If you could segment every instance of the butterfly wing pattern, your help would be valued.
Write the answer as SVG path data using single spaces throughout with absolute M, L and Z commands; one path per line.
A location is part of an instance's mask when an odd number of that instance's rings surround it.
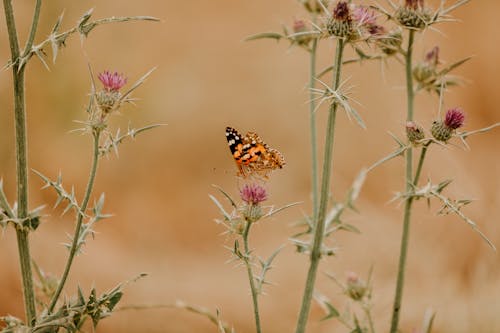
M 226 127 L 226 133 L 225 133 L 229 148 L 239 170 L 238 175 L 244 178 L 252 176 L 259 176 L 267 179 L 269 174 L 272 170 L 284 168 L 285 163 L 284 158 L 278 150 L 271 148 L 259 137 L 257 133 L 249 132 L 243 136 L 235 129 L 231 127 Z

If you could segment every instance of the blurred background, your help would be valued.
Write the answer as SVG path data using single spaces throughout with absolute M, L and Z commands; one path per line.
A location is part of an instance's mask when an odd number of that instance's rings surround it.
M 294 18 L 309 17 L 296 0 L 255 1 L 201 0 L 181 1 L 77 1 L 50 0 L 43 4 L 37 42 L 45 39 L 60 13 L 64 12 L 63 30 L 70 29 L 87 9 L 94 7 L 94 17 L 152 15 L 162 19 L 159 23 L 137 22 L 97 27 L 85 41 L 73 35 L 48 72 L 35 58 L 27 70 L 27 99 L 30 167 L 54 179 L 61 171 L 66 189 L 74 185 L 79 199 L 83 194 L 90 164 L 91 138 L 70 131 L 80 126 L 73 120 L 84 120 L 90 85 L 87 63 L 97 72 L 107 69 L 127 74 L 130 84 L 154 66 L 158 69 L 134 95 L 138 100 L 115 118 L 113 126 L 167 124 L 120 146 L 119 156 L 111 154 L 100 163 L 94 197 L 105 191 L 105 211 L 114 215 L 97 226 L 96 238 L 89 240 L 83 254 L 76 259 L 65 294 L 74 295 L 77 284 L 88 292 L 94 285 L 100 293 L 145 271 L 150 276 L 128 286 L 121 305 L 148 304 L 171 304 L 178 300 L 216 311 L 239 332 L 254 332 L 250 293 L 244 269 L 229 262 L 231 239 L 221 233 L 225 230 L 213 221 L 220 214 L 207 195 L 217 193 L 212 183 L 237 196 L 236 169 L 225 142 L 224 129 L 229 124 L 242 132 L 257 131 L 269 145 L 280 150 L 288 163 L 284 169 L 274 173 L 266 187 L 270 193 L 269 203 L 278 206 L 297 201 L 304 202 L 255 227 L 251 242 L 257 255 L 268 257 L 279 245 L 286 244 L 268 277 L 273 283 L 261 299 L 262 319 L 266 332 L 290 332 L 294 328 L 307 268 L 307 256 L 297 254 L 287 238 L 298 231 L 292 225 L 310 211 L 310 158 L 307 103 L 308 55 L 303 50 L 272 41 L 242 42 L 246 36 L 263 31 L 281 31 L 281 24 L 291 25 Z M 415 203 L 402 314 L 402 328 L 405 333 L 419 328 L 426 309 L 436 310 L 435 332 L 500 332 L 500 279 L 499 258 L 465 223 L 454 216 L 436 217 L 439 204 Z M 333 273 L 342 281 L 350 270 L 364 277 L 373 265 L 374 315 L 377 329 L 385 332 L 389 327 L 401 233 L 402 205 L 388 201 L 403 187 L 403 159 L 397 158 L 370 173 L 358 202 L 359 213 L 346 215 L 346 221 L 357 226 L 363 234 L 339 233 L 334 239 L 340 255 L 322 261 L 317 288 L 341 310 L 348 300 L 337 286 L 322 273 Z M 472 55 L 472 59 L 456 72 L 466 83 L 444 95 L 444 108 L 460 106 L 467 112 L 466 130 L 478 129 L 499 121 L 498 12 L 500 5 L 497 1 L 474 1 L 453 13 L 459 22 L 438 25 L 436 30 L 417 35 L 416 60 L 422 59 L 426 51 L 439 44 L 445 65 Z M 360 169 L 392 151 L 396 145 L 387 132 L 403 137 L 405 113 L 402 65 L 392 61 L 347 66 L 344 71 L 368 128 L 364 130 L 340 113 L 335 147 L 334 198 L 340 200 Z M 469 138 L 470 152 L 455 144 L 431 149 L 421 179 L 455 179 L 448 189 L 449 196 L 478 200 L 464 210 L 498 246 L 500 242 L 500 130 L 496 130 Z M 67 253 L 62 245 L 74 225 L 71 217 L 51 208 L 56 198 L 50 189 L 41 191 L 42 181 L 30 174 L 30 207 L 46 204 L 44 222 L 31 239 L 33 257 L 45 271 L 60 276 Z M 176 309 L 159 309 L 140 311 L 122 311 L 101 322 L 98 332 L 216 332 L 216 328 L 206 318 Z M 22 297 L 15 232 L 9 227 L 0 237 L 0 313 L 23 317 Z M 0 174 L 11 202 L 15 196 L 15 163 L 13 129 L 11 72 L 0 73 Z M 429 125 L 437 115 L 437 97 L 424 94 L 417 96 L 417 122 Z M 32 14 L 33 1 L 15 1 L 17 23 L 23 46 Z M 321 321 L 323 311 L 315 304 L 311 311 L 309 332 L 336 332 L 344 330 L 334 321 Z M 0 57 L 5 64 L 10 57 L 3 14 L 0 18 Z M 320 69 L 330 64 L 334 49 L 332 41 L 323 41 L 320 47 Z M 318 111 L 320 137 L 324 134 L 325 110 Z

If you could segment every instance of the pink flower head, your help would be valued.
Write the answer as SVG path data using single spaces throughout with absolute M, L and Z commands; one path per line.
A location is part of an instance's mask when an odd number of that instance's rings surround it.
M 445 126 L 451 129 L 457 129 L 462 126 L 463 126 L 465 118 L 465 114 L 463 110 L 460 108 L 456 107 L 456 108 L 449 109 L 446 114 L 444 122 Z
M 305 21 L 301 19 L 294 19 L 293 25 L 293 29 L 294 33 L 304 32 L 307 29 Z
M 425 61 L 430 64 L 434 66 L 437 66 L 439 63 L 439 47 L 437 46 L 436 45 L 433 49 L 426 53 L 425 57 Z
M 339 1 L 333 10 L 333 18 L 339 21 L 350 21 L 351 19 L 349 7 L 347 2 L 345 1 Z
M 376 25 L 376 17 L 373 11 L 371 11 L 367 8 L 362 6 L 357 6 L 354 10 L 352 15 L 354 20 L 358 22 L 359 25 L 363 26 L 367 26 L 367 27 Z
M 248 204 L 255 205 L 259 204 L 267 199 L 267 193 L 264 187 L 261 186 L 256 184 L 245 184 L 243 188 L 240 191 L 240 196 L 242 200 Z
M 104 85 L 104 89 L 108 91 L 115 92 L 122 88 L 127 82 L 127 78 L 117 72 L 111 73 L 111 72 L 107 70 L 103 72 L 98 74 L 98 78 L 102 83 Z

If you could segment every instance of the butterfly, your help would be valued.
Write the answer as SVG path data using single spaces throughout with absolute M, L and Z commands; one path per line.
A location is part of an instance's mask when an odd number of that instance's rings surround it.
M 258 176 L 267 179 L 269 174 L 272 170 L 284 168 L 285 162 L 282 154 L 278 150 L 271 148 L 261 139 L 257 133 L 249 132 L 243 136 L 235 129 L 231 127 L 226 127 L 226 131 L 225 133 L 229 148 L 239 170 L 238 175 L 244 178 L 251 176 Z

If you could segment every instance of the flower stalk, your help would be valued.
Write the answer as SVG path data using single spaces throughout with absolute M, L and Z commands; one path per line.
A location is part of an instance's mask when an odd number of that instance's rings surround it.
M 245 224 L 246 224 L 242 236 L 244 244 L 244 249 L 245 253 L 243 257 L 243 261 L 247 270 L 248 278 L 250 286 L 252 297 L 253 306 L 256 329 L 256 333 L 262 333 L 260 318 L 258 300 L 258 295 L 259 293 L 255 284 L 255 280 L 252 268 L 252 265 L 250 261 L 250 253 L 251 253 L 249 245 L 249 236 L 250 230 L 252 223 L 251 221 L 246 221 Z
M 93 138 L 93 151 L 92 164 L 90 173 L 84 197 L 78 213 L 77 222 L 74 233 L 69 255 L 60 281 L 50 303 L 48 310 L 49 314 L 53 311 L 63 289 L 70 271 L 73 261 L 78 249 L 79 237 L 82 227 L 83 220 L 90 198 L 94 184 L 94 181 L 96 176 L 99 157 L 99 141 L 102 128 L 100 127 L 94 127 L 92 132 Z
M 17 218 L 22 221 L 28 218 L 29 213 L 28 192 L 28 172 L 27 149 L 26 108 L 25 105 L 25 65 L 20 63 L 21 52 L 19 44 L 12 4 L 12 0 L 4 0 L 3 2 L 10 47 L 11 51 L 11 56 L 14 91 L 14 104 L 16 159 L 17 187 Z M 36 312 L 29 240 L 29 228 L 17 227 L 16 232 L 22 280 L 24 304 L 26 320 L 29 326 L 33 326 L 36 320 Z M 36 32 L 41 4 L 41 0 L 37 0 L 29 36 L 26 45 L 25 51 L 30 48 L 33 43 Z
M 406 263 L 410 231 L 411 210 L 412 208 L 413 198 L 411 195 L 405 202 L 403 222 L 403 227 L 400 250 L 396 288 L 391 323 L 390 333 L 396 333 L 398 329 L 405 274 Z M 412 60 L 413 46 L 415 30 L 410 29 L 409 34 L 408 45 L 405 56 L 406 74 L 407 106 L 407 121 L 413 121 L 414 109 L 414 94 L 412 70 Z M 407 194 L 413 191 L 415 183 L 418 179 L 427 147 L 426 145 L 423 149 L 415 180 L 413 178 L 413 150 L 410 146 L 406 152 L 406 170 L 405 181 Z
M 312 197 L 313 211 L 312 218 L 315 222 L 318 212 L 318 171 L 317 148 L 316 111 L 316 107 L 314 91 L 313 90 L 315 86 L 316 78 L 316 64 L 317 56 L 318 38 L 313 38 L 310 51 L 309 89 L 310 95 L 309 105 L 310 117 L 310 129 L 311 151 L 311 166 L 312 172 L 311 177 L 312 189 Z M 312 12 L 312 20 L 315 25 L 316 22 L 316 14 Z
M 296 328 L 296 333 L 304 333 L 307 322 L 318 268 L 321 257 L 321 249 L 324 236 L 324 229 L 329 195 L 330 197 L 330 185 L 331 171 L 333 163 L 333 148 L 334 140 L 336 115 L 338 103 L 332 102 L 329 108 L 325 144 L 321 188 L 320 198 L 318 214 L 314 222 L 313 232 L 314 236 L 310 257 L 310 264 L 308 272 L 298 320 Z M 337 43 L 334 62 L 333 89 L 336 90 L 340 87 L 341 69 L 345 41 L 343 38 L 337 38 Z

